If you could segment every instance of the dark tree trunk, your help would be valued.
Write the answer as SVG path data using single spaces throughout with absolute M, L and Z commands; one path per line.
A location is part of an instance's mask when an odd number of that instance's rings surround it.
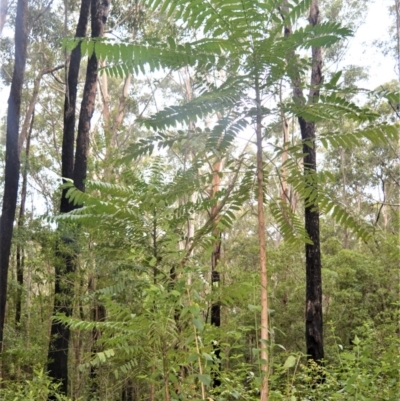
M 213 235 L 215 239 L 213 250 L 211 257 L 211 274 L 212 288 L 214 292 L 219 293 L 220 278 L 220 274 L 217 269 L 217 266 L 221 256 L 221 231 L 216 227 L 213 231 Z M 221 351 L 219 343 L 215 340 L 213 342 L 213 349 L 215 358 L 215 362 L 212 374 L 213 381 L 212 384 L 213 388 L 218 388 L 221 384 L 220 375 L 221 361 L 221 357 L 220 355 Z M 211 197 L 216 197 L 220 189 L 220 176 L 222 168 L 222 160 L 218 159 L 213 166 L 213 176 Z M 211 307 L 211 324 L 217 327 L 221 327 L 221 308 L 220 299 L 213 300 Z M 211 215 L 215 216 L 214 224 L 216 225 L 219 220 L 218 207 L 218 203 L 211 209 Z
M 319 216 L 318 205 L 314 202 L 311 203 L 309 199 L 305 199 L 305 228 L 309 236 L 313 243 L 305 245 L 306 257 L 306 344 L 308 357 L 318 363 L 324 358 L 323 337 L 322 292 L 321 262 L 320 245 Z M 299 121 L 303 143 L 304 163 L 304 174 L 306 181 L 309 174 L 315 175 L 317 169 L 316 150 L 315 146 L 316 130 L 314 122 L 308 122 L 300 117 Z M 321 47 L 312 47 L 312 56 L 311 87 L 309 95 L 309 102 L 314 102 L 318 100 L 320 90 L 319 87 L 322 81 L 322 51 Z M 320 17 L 318 4 L 318 0 L 313 0 L 310 7 L 309 23 L 314 26 L 320 23 Z M 316 199 L 315 192 L 319 189 L 314 186 L 314 199 Z
M 77 92 L 77 88 L 81 57 L 81 47 L 79 44 L 71 53 L 64 107 L 64 127 L 62 147 L 62 177 L 66 178 L 73 179 L 74 161 L 75 124 L 75 116 Z M 91 0 L 82 0 L 80 14 L 75 36 L 76 38 L 85 37 L 87 29 Z M 65 213 L 71 211 L 73 206 L 65 197 L 66 191 L 64 189 L 61 200 L 60 212 Z
M 64 126 L 62 150 L 62 177 L 73 179 L 74 160 L 75 116 L 77 89 L 78 78 L 81 58 L 81 53 L 80 44 L 71 52 L 64 108 Z M 51 327 L 51 331 L 47 367 L 50 377 L 61 382 L 60 390 L 66 395 L 68 386 L 68 349 L 70 333 L 69 327 L 59 322 L 53 321 Z M 63 278 L 74 272 L 74 263 L 72 251 L 68 252 L 68 245 L 72 240 L 64 234 L 58 247 L 57 254 L 58 260 L 55 267 L 55 293 L 53 315 L 59 313 L 63 313 L 67 316 L 71 316 L 72 310 L 73 288 L 67 286 L 69 284 L 63 284 Z M 75 37 L 85 37 L 87 29 L 91 0 L 82 0 L 79 18 Z M 67 191 L 63 190 L 60 207 L 60 213 L 66 213 L 72 210 L 72 206 L 65 197 Z
M 18 149 L 19 117 L 20 117 L 21 97 L 26 62 L 28 30 L 27 25 L 27 8 L 28 0 L 18 0 L 15 27 L 15 60 L 8 107 L 7 121 L 6 144 L 5 179 L 2 212 L 2 216 L 0 220 L 0 353 L 2 350 L 6 307 L 7 283 L 11 244 L 18 192 L 18 188 L 20 168 Z
M 77 188 L 84 191 L 87 171 L 87 162 L 89 147 L 90 120 L 93 114 L 97 89 L 98 63 L 97 56 L 93 53 L 88 62 L 86 77 L 79 120 L 75 154 L 75 162 L 71 164 L 73 157 L 74 121 L 75 106 L 71 102 L 72 98 L 76 104 L 76 92 L 77 74 L 79 70 L 80 52 L 76 56 L 77 60 L 74 65 L 71 80 L 69 75 L 68 80 L 75 89 L 73 93 L 67 92 L 69 97 L 66 101 L 65 112 L 65 129 L 63 141 L 62 172 L 65 178 L 72 177 Z M 70 331 L 68 326 L 58 322 L 52 322 L 52 342 L 50 346 L 48 368 L 52 377 L 62 382 L 61 391 L 66 395 L 68 388 L 68 355 Z M 72 315 L 74 287 L 67 283 L 62 283 L 62 279 L 72 275 L 75 271 L 76 266 L 75 262 L 76 250 L 71 247 L 69 252 L 63 251 L 62 258 L 64 262 L 59 271 L 56 266 L 55 297 L 54 313 L 60 312 L 68 316 Z M 92 0 L 90 4 L 92 38 L 103 37 L 104 27 L 108 16 L 109 6 L 109 0 Z M 87 25 L 88 1 L 82 1 L 81 14 L 77 30 L 82 27 L 86 34 L 85 22 Z M 69 212 L 77 207 L 65 201 L 65 193 L 62 194 L 61 212 Z M 63 240 L 64 245 L 73 244 L 75 240 L 64 236 Z M 82 8 L 86 15 L 82 17 Z M 76 34 L 77 37 L 85 36 Z
M 310 238 L 313 243 L 305 245 L 306 260 L 306 331 L 305 335 L 306 339 L 307 354 L 310 359 L 319 362 L 324 358 L 323 337 L 322 300 L 322 289 L 321 266 L 319 220 L 319 213 L 318 206 L 312 201 L 311 205 L 309 199 L 305 199 L 305 229 Z M 315 123 L 306 121 L 300 117 L 299 120 L 303 142 L 304 164 L 304 176 L 307 181 L 307 176 L 316 172 L 315 126 Z M 313 190 L 314 194 L 318 189 L 314 186 Z M 311 181 L 309 185 L 314 185 Z M 310 180 L 315 180 L 315 177 Z
M 20 206 L 18 221 L 18 229 L 22 230 L 24 224 L 25 216 L 25 212 L 27 189 L 27 183 L 29 164 L 29 157 L 31 136 L 33 127 L 34 117 L 34 110 L 31 117 L 30 128 L 27 137 L 25 152 L 25 157 L 23 170 L 22 177 L 22 182 Z M 25 252 L 24 247 L 19 243 L 17 246 L 16 258 L 17 260 L 17 280 L 18 284 L 16 305 L 15 324 L 16 328 L 19 329 L 21 325 L 22 297 L 23 292 L 24 276 Z
M 94 110 L 97 89 L 98 66 L 99 62 L 94 52 L 88 62 L 86 79 L 81 107 L 78 128 L 73 177 L 75 186 L 83 192 L 85 189 L 85 181 L 87 173 L 87 163 L 89 147 L 89 139 L 90 123 Z M 102 37 L 104 32 L 104 26 L 107 20 L 110 2 L 107 0 L 92 0 L 91 7 L 91 20 L 92 38 Z
M 322 294 L 321 260 L 320 247 L 319 216 L 318 206 L 315 202 L 317 189 L 315 179 L 317 168 L 315 140 L 316 134 L 315 122 L 307 121 L 303 117 L 298 117 L 303 142 L 304 164 L 304 177 L 306 182 L 313 187 L 312 199 L 308 197 L 304 199 L 305 207 L 305 229 L 313 244 L 305 244 L 306 262 L 306 310 L 305 315 L 306 323 L 305 338 L 308 358 L 318 363 L 324 358 L 323 337 Z M 320 91 L 319 87 L 322 81 L 322 47 L 312 47 L 312 66 L 309 97 L 309 104 L 318 101 Z M 293 98 L 300 104 L 305 104 L 306 102 L 301 85 L 299 71 L 292 76 L 293 88 Z M 320 23 L 320 16 L 318 4 L 318 0 L 312 0 L 310 7 L 309 20 L 310 25 L 314 26 Z M 285 27 L 285 37 L 289 37 L 293 30 L 290 25 Z M 287 56 L 294 61 L 296 55 L 292 52 Z M 283 0 L 283 9 L 287 11 L 287 0 Z

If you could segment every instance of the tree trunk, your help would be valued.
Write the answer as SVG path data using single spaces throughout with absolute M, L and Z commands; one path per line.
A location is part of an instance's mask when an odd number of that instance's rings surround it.
M 27 182 L 29 166 L 29 160 L 30 144 L 31 138 L 34 119 L 34 109 L 31 115 L 30 128 L 27 137 L 25 152 L 25 157 L 23 170 L 22 177 L 22 182 L 20 206 L 18 221 L 17 225 L 19 230 L 22 230 L 24 224 L 25 216 L 25 210 L 27 190 Z M 15 324 L 16 328 L 20 330 L 21 319 L 22 303 L 22 299 L 24 280 L 24 272 L 25 252 L 24 248 L 21 244 L 17 244 L 17 249 L 16 255 L 17 261 L 17 280 L 18 284 L 16 305 Z
M 85 191 L 85 181 L 87 174 L 87 164 L 89 148 L 89 142 L 90 122 L 94 111 L 96 94 L 97 94 L 98 60 L 94 52 L 88 61 L 86 79 L 83 95 L 78 126 L 78 132 L 76 145 L 75 160 L 73 176 L 75 186 L 81 191 Z M 102 37 L 104 32 L 104 28 L 108 15 L 110 2 L 107 0 L 92 0 L 91 7 L 91 20 L 92 38 Z
M 305 209 L 305 229 L 313 244 L 305 244 L 306 268 L 306 309 L 305 313 L 306 325 L 305 335 L 307 352 L 308 357 L 318 363 L 324 358 L 323 337 L 322 298 L 321 260 L 320 249 L 319 216 L 318 205 L 308 197 L 304 199 Z M 306 121 L 303 117 L 298 117 L 303 143 L 303 152 L 305 156 L 303 159 L 304 177 L 310 186 L 313 186 L 313 197 L 315 200 L 315 193 L 318 189 L 315 185 L 315 174 L 317 169 L 315 140 L 316 136 L 315 122 Z M 319 47 L 312 47 L 312 66 L 309 99 L 309 103 L 317 101 L 319 96 L 319 86 L 322 81 L 322 49 Z M 293 96 L 295 100 L 301 104 L 305 104 L 305 98 L 301 87 L 299 75 L 293 78 Z M 318 25 L 320 18 L 318 0 L 313 0 L 310 6 L 309 23 L 313 26 Z M 291 26 L 285 26 L 285 36 L 291 35 Z M 296 57 L 293 53 L 288 57 Z M 286 7 L 286 0 L 283 5 Z
M 85 191 L 85 181 L 87 173 L 87 164 L 89 145 L 90 122 L 94 111 L 95 101 L 97 91 L 98 59 L 93 52 L 88 62 L 86 77 L 79 119 L 74 164 L 72 176 L 76 187 L 82 191 Z M 70 332 L 69 326 L 55 321 L 52 326 L 52 333 L 56 334 L 53 344 L 49 352 L 49 369 L 53 371 L 52 377 L 62 381 L 62 392 L 67 394 L 68 386 L 68 355 Z M 60 307 L 56 311 L 56 300 L 54 311 L 62 312 L 67 316 L 72 316 L 74 286 L 67 287 L 65 283 L 61 283 L 61 278 L 73 275 L 76 269 L 76 249 L 68 252 L 64 253 L 63 258 L 65 262 L 62 272 L 56 272 L 56 289 L 55 293 L 61 303 Z M 109 10 L 109 0 L 92 0 L 90 9 L 92 38 L 102 37 Z M 67 154 L 63 153 L 63 162 L 66 157 L 66 167 L 71 168 L 70 162 L 73 154 L 73 146 L 63 137 L 63 146 Z M 68 127 L 67 137 L 73 140 L 73 128 L 71 114 L 68 119 Z M 70 211 L 78 207 L 69 203 L 65 198 L 64 192 L 62 202 L 66 207 L 66 211 Z M 75 239 L 63 238 L 64 244 L 73 243 Z M 71 103 L 71 108 L 66 109 L 66 113 L 75 114 Z M 73 72 L 73 78 L 77 77 Z M 66 173 L 71 174 L 69 169 Z M 75 103 L 76 101 L 76 90 L 75 92 Z M 85 12 L 87 13 L 85 4 Z
M 27 25 L 27 10 L 28 0 L 18 0 L 15 27 L 15 57 L 14 68 L 8 105 L 6 143 L 4 196 L 3 196 L 2 215 L 0 221 L 0 354 L 2 351 L 6 307 L 7 285 L 8 272 L 14 221 L 18 192 L 18 188 L 20 168 L 18 149 L 19 117 L 20 117 L 21 98 L 26 62 L 28 32 Z
M 306 253 L 306 339 L 307 355 L 319 364 L 324 357 L 323 336 L 322 293 L 321 261 L 320 246 L 319 212 L 318 205 L 314 204 L 310 205 L 308 199 L 305 199 L 305 228 L 313 244 L 305 245 Z M 304 174 L 306 178 L 309 173 L 315 174 L 317 169 L 316 152 L 316 143 L 315 145 L 316 132 L 315 123 L 306 121 L 300 117 L 299 120 L 303 142 L 304 164 Z M 312 61 L 311 84 L 309 96 L 309 101 L 314 102 L 318 100 L 320 90 L 319 87 L 322 81 L 322 47 L 312 48 Z M 310 7 L 309 23 L 314 26 L 320 22 L 320 17 L 318 4 L 318 0 L 313 0 Z M 313 188 L 316 192 L 319 189 Z
M 77 89 L 78 78 L 81 58 L 80 44 L 73 49 L 70 60 L 64 108 L 64 127 L 62 147 L 62 177 L 72 179 L 73 177 L 74 159 L 74 144 L 75 116 Z M 53 321 L 51 327 L 50 341 L 48 355 L 48 363 L 47 367 L 50 377 L 61 382 L 60 392 L 67 394 L 68 386 L 68 351 L 70 332 L 68 326 L 59 322 Z M 72 312 L 72 306 L 73 288 L 68 287 L 68 284 L 63 284 L 63 278 L 74 271 L 74 262 L 72 253 L 67 249 L 72 240 L 64 234 L 61 241 L 63 243 L 58 247 L 57 252 L 58 260 L 55 266 L 55 290 L 53 316 L 59 313 L 63 313 L 67 316 L 71 316 Z M 82 0 L 79 18 L 75 36 L 77 38 L 86 36 L 90 6 L 91 0 Z M 72 210 L 73 205 L 69 203 L 65 196 L 67 191 L 63 189 L 61 200 L 60 209 L 60 213 L 66 213 Z
M 268 361 L 268 342 L 269 338 L 268 327 L 268 288 L 266 246 L 265 225 L 264 208 L 264 183 L 262 133 L 262 114 L 259 81 L 258 75 L 255 82 L 256 100 L 257 113 L 256 120 L 257 163 L 257 197 L 258 219 L 259 260 L 260 270 L 261 298 L 261 335 L 260 339 L 261 343 L 261 369 L 263 373 L 262 384 L 261 388 L 260 401 L 268 401 L 269 396 L 268 379 L 269 368 Z
M 211 257 L 211 272 L 212 290 L 218 294 L 220 282 L 220 274 L 217 269 L 217 266 L 221 256 L 221 233 L 217 226 L 219 220 L 218 207 L 217 202 L 210 213 L 216 217 L 214 223 L 216 227 L 213 231 L 214 242 L 213 251 Z M 217 341 L 213 341 L 213 348 L 215 359 L 215 367 L 212 372 L 213 382 L 212 381 L 213 388 L 219 387 L 221 384 L 220 376 L 221 358 L 220 354 L 221 352 L 220 346 Z M 220 189 L 220 176 L 222 169 L 222 161 L 218 158 L 213 167 L 213 179 L 211 193 L 211 198 L 216 197 L 218 192 Z M 221 308 L 220 299 L 213 300 L 211 307 L 211 324 L 217 327 L 221 327 Z

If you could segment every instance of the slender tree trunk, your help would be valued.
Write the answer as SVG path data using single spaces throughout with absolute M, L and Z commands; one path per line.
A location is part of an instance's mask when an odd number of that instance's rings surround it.
M 80 44 L 74 48 L 71 54 L 69 66 L 64 108 L 64 127 L 62 147 L 62 177 L 72 179 L 73 177 L 74 159 L 74 147 L 75 115 L 78 79 L 81 57 Z M 66 233 L 61 233 L 61 243 L 58 247 L 57 254 L 58 260 L 55 266 L 55 290 L 53 314 L 63 313 L 67 316 L 71 316 L 72 310 L 73 288 L 70 287 L 68 283 L 64 283 L 66 276 L 74 271 L 74 263 L 72 251 L 67 251 L 71 240 Z M 68 351 L 70 334 L 69 327 L 57 321 L 53 321 L 51 327 L 47 369 L 50 377 L 61 382 L 60 389 L 62 393 L 67 394 L 68 388 Z M 79 18 L 75 36 L 78 38 L 86 36 L 91 0 L 82 0 Z M 63 189 L 60 206 L 60 213 L 66 213 L 72 210 L 73 205 L 65 198 L 66 190 Z
M 29 132 L 28 132 L 26 145 L 25 152 L 25 157 L 22 178 L 22 182 L 20 207 L 17 226 L 20 231 L 24 225 L 25 215 L 25 211 L 27 191 L 27 182 L 29 166 L 29 160 L 30 144 L 33 126 L 34 118 L 34 109 L 32 112 Z M 16 257 L 17 261 L 17 280 L 18 284 L 16 308 L 15 323 L 16 328 L 19 329 L 21 322 L 22 299 L 24 280 L 25 248 L 20 244 L 18 244 L 17 247 Z
M 280 190 L 281 194 L 281 198 L 284 203 L 289 203 L 290 205 L 290 200 L 287 179 L 287 168 L 286 163 L 288 159 L 288 147 L 287 143 L 289 142 L 289 127 L 287 119 L 285 113 L 282 108 L 280 112 L 281 116 L 281 120 L 283 136 L 283 142 L 282 163 L 282 167 L 281 186 Z M 279 91 L 280 99 L 280 103 L 283 104 L 282 93 L 282 84 Z
M 14 68 L 8 105 L 6 140 L 5 178 L 2 211 L 2 215 L 0 221 L 0 353 L 2 352 L 6 307 L 7 285 L 10 251 L 11 253 L 11 244 L 18 192 L 18 188 L 20 168 L 18 149 L 19 117 L 20 117 L 21 97 L 25 71 L 27 48 L 28 31 L 27 26 L 27 8 L 28 0 L 18 0 L 15 27 L 15 57 Z
M 319 223 L 319 213 L 318 206 L 313 203 L 310 204 L 309 199 L 305 199 L 305 225 L 306 231 L 313 244 L 305 244 L 306 256 L 306 339 L 307 354 L 309 358 L 317 362 L 321 362 L 324 357 L 323 338 L 322 297 L 322 288 L 321 265 Z M 308 176 L 314 175 L 316 171 L 315 126 L 315 123 L 306 121 L 299 116 L 299 121 L 303 140 L 304 164 L 304 171 L 305 179 L 309 180 Z M 313 192 L 317 190 L 314 186 Z M 311 178 L 312 182 L 316 178 Z
M 320 246 L 319 212 L 317 204 L 310 204 L 309 200 L 305 198 L 305 228 L 313 244 L 305 245 L 306 253 L 306 337 L 307 355 L 319 364 L 324 357 L 323 337 L 322 292 L 321 261 Z M 309 173 L 315 176 L 317 168 L 315 137 L 316 139 L 316 130 L 314 122 L 307 122 L 303 118 L 299 117 L 302 138 L 303 142 L 304 164 L 304 174 L 306 178 Z M 312 60 L 311 87 L 309 95 L 309 102 L 317 102 L 320 90 L 319 87 L 322 81 L 322 64 L 323 60 L 321 47 L 312 48 Z M 309 23 L 314 26 L 320 23 L 320 17 L 318 4 L 318 0 L 313 0 L 310 7 Z M 315 192 L 319 189 L 314 188 Z
M 346 178 L 345 159 L 345 153 L 343 148 L 341 148 L 340 151 L 340 167 L 342 175 L 342 191 L 343 201 L 346 208 L 348 207 L 347 194 L 347 182 Z M 345 227 L 344 236 L 343 246 L 346 250 L 347 249 L 349 245 L 349 231 L 347 227 Z
M 216 227 L 213 231 L 214 242 L 213 251 L 211 257 L 211 278 L 213 291 L 218 293 L 220 284 L 220 272 L 216 269 L 221 256 L 221 231 Z M 219 387 L 221 383 L 220 377 L 221 359 L 220 355 L 221 351 L 220 346 L 217 341 L 213 341 L 213 347 L 215 359 L 215 366 L 213 372 L 213 382 L 212 384 L 214 388 Z M 218 159 L 213 166 L 213 180 L 212 184 L 211 197 L 215 198 L 220 188 L 220 176 L 222 169 L 222 160 Z M 220 300 L 218 299 L 211 304 L 211 324 L 217 327 L 221 327 L 221 307 Z M 216 203 L 211 212 L 215 216 L 215 225 L 217 226 L 219 220 L 218 207 Z
M 313 244 L 305 244 L 306 268 L 306 309 L 305 313 L 306 327 L 305 334 L 307 353 L 308 357 L 318 363 L 324 358 L 323 337 L 322 298 L 322 288 L 320 242 L 319 221 L 319 214 L 318 205 L 310 199 L 304 199 L 305 207 L 305 229 Z M 310 186 L 313 186 L 313 197 L 318 189 L 315 185 L 315 175 L 317 168 L 315 139 L 316 137 L 316 131 L 315 122 L 307 121 L 302 117 L 298 117 L 303 143 L 303 149 L 304 157 L 303 159 L 304 177 Z M 311 86 L 309 94 L 309 103 L 317 101 L 319 96 L 319 86 L 322 81 L 322 47 L 312 47 L 312 56 Z M 300 82 L 300 76 L 293 77 L 293 98 L 302 105 L 306 102 Z M 313 27 L 318 24 L 320 20 L 320 16 L 318 4 L 318 0 L 312 0 L 310 7 L 309 22 Z M 285 36 L 291 35 L 291 26 L 285 26 Z M 288 56 L 294 58 L 294 53 Z M 287 6 L 286 0 L 283 7 Z
M 75 186 L 83 192 L 85 189 L 85 182 L 87 174 L 87 164 L 89 148 L 89 141 L 90 123 L 94 110 L 97 88 L 98 67 L 99 63 L 96 54 L 93 53 L 88 62 L 85 84 L 79 119 L 77 140 L 76 145 L 75 160 L 73 176 Z M 92 0 L 91 7 L 91 20 L 92 38 L 102 37 L 104 32 L 104 26 L 108 16 L 110 2 L 107 0 Z
M 268 321 L 268 289 L 266 243 L 265 227 L 264 206 L 264 186 L 263 157 L 262 134 L 262 114 L 259 79 L 258 75 L 255 82 L 256 100 L 257 113 L 256 120 L 257 163 L 257 198 L 258 220 L 259 259 L 260 269 L 261 299 L 261 334 L 260 338 L 261 344 L 261 358 L 262 362 L 261 369 L 263 373 L 260 401 L 268 401 L 269 396 L 268 379 L 269 368 L 268 359 L 269 322 Z

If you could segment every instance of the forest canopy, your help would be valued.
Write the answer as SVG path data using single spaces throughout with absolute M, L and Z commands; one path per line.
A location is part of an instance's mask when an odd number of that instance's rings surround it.
M 351 54 L 351 42 L 375 5 L 365 0 L 173 0 L 109 1 L 0 0 L 1 85 L 9 98 L 0 127 L 0 152 L 2 207 L 0 228 L 0 400 L 95 400 L 104 401 L 263 400 L 397 400 L 400 389 L 399 236 L 400 1 L 390 0 L 385 8 L 391 36 L 365 45 L 376 49 L 377 59 L 394 71 L 393 77 L 380 76 L 379 85 L 372 87 L 367 62 Z

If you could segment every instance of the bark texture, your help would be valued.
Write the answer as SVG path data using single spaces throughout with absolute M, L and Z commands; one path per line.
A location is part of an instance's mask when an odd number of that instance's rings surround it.
M 64 130 L 62 160 L 62 174 L 64 178 L 72 178 L 76 187 L 84 192 L 87 172 L 87 162 L 89 147 L 90 122 L 93 114 L 97 89 L 98 61 L 94 52 L 90 58 L 88 64 L 79 120 L 75 154 L 74 161 L 74 132 L 77 84 L 81 55 L 79 45 L 71 56 L 70 68 L 68 76 L 68 86 L 64 111 Z M 74 290 L 73 286 L 74 280 L 72 276 L 76 269 L 76 249 L 72 246 L 68 246 L 74 244 L 74 239 L 63 233 L 62 246 L 58 253 L 62 262 L 56 268 L 54 313 L 63 313 L 67 316 L 72 316 Z M 66 395 L 68 391 L 68 353 L 70 337 L 69 327 L 59 322 L 53 322 L 51 330 L 51 340 L 48 357 L 48 367 L 51 377 L 61 382 L 61 391 Z M 81 11 L 76 33 L 76 37 L 82 37 L 86 35 L 86 29 L 90 7 L 92 39 L 103 36 L 105 24 L 108 16 L 109 6 L 109 1 L 89 0 L 82 0 Z M 76 207 L 68 202 L 63 191 L 60 212 L 64 213 L 72 210 Z
M 90 123 L 94 110 L 97 91 L 97 83 L 99 62 L 96 55 L 93 53 L 88 62 L 85 84 L 78 126 L 78 132 L 76 145 L 74 171 L 73 174 L 75 186 L 83 192 L 85 189 L 85 181 L 87 174 L 87 164 L 89 148 L 89 141 Z M 101 1 L 97 0 L 92 0 L 91 7 L 91 24 L 92 38 L 102 37 L 104 33 L 104 27 L 108 16 L 110 1 L 106 0 Z
M 268 330 L 269 326 L 268 315 L 268 290 L 267 265 L 266 242 L 265 226 L 264 207 L 264 182 L 262 132 L 262 113 L 259 78 L 257 75 L 255 83 L 256 101 L 257 110 L 256 121 L 257 162 L 257 199 L 258 221 L 259 258 L 260 272 L 261 296 L 261 342 L 261 359 L 262 361 L 261 368 L 263 375 L 260 398 L 260 401 L 268 401 L 269 396 L 268 379 L 269 368 L 268 357 L 267 343 L 269 339 L 269 334 Z
M 313 360 L 319 363 L 324 358 L 323 335 L 322 296 L 321 258 L 320 249 L 320 239 L 319 214 L 318 205 L 314 204 L 310 204 L 309 200 L 305 198 L 305 227 L 308 234 L 313 243 L 305 245 L 306 251 L 306 339 L 307 355 Z M 315 174 L 317 169 L 316 150 L 315 140 L 316 136 L 316 131 L 315 122 L 306 121 L 299 116 L 299 121 L 303 143 L 304 163 L 304 174 L 306 178 L 309 173 Z M 320 92 L 319 87 L 322 82 L 322 65 L 323 59 L 321 47 L 314 47 L 312 50 L 312 59 L 311 84 L 309 95 L 309 103 L 317 102 Z M 320 16 L 318 4 L 318 0 L 313 0 L 310 7 L 309 23 L 314 26 L 320 23 Z M 314 187 L 314 192 L 319 190 Z
M 19 122 L 21 103 L 21 97 L 25 71 L 27 48 L 28 31 L 27 24 L 27 10 L 28 0 L 18 0 L 15 28 L 15 61 L 8 105 L 6 140 L 5 178 L 2 211 L 2 215 L 0 221 L 0 353 L 3 348 L 3 339 L 5 319 L 9 260 L 11 248 L 11 244 L 18 192 L 20 165 L 18 149 Z
M 25 157 L 22 175 L 22 185 L 20 199 L 20 207 L 17 226 L 18 226 L 18 230 L 22 230 L 25 220 L 26 199 L 27 193 L 27 187 L 29 164 L 30 145 L 34 119 L 34 109 L 31 116 L 30 127 L 27 137 L 25 152 Z M 16 302 L 15 325 L 17 329 L 21 328 L 22 296 L 23 292 L 24 278 L 25 252 L 24 246 L 18 243 L 16 253 L 17 280 L 18 284 Z
M 62 177 L 73 179 L 74 158 L 75 116 L 77 87 L 81 56 L 80 44 L 71 52 L 68 74 L 64 108 L 64 127 L 62 147 Z M 61 313 L 71 317 L 73 308 L 72 301 L 74 293 L 73 287 L 65 278 L 71 275 L 75 269 L 75 263 L 72 250 L 68 249 L 73 240 L 66 233 L 62 233 L 60 243 L 56 252 L 57 260 L 55 267 L 55 292 L 53 314 Z M 67 395 L 68 387 L 68 354 L 70 334 L 69 327 L 57 321 L 53 321 L 51 327 L 47 369 L 51 378 L 61 382 L 60 391 Z M 91 0 L 82 0 L 75 37 L 85 37 L 87 29 Z M 65 196 L 66 192 L 64 189 L 61 196 L 60 213 L 66 213 L 72 210 L 73 205 L 69 203 Z
M 211 214 L 215 216 L 215 221 L 214 223 L 216 227 L 213 231 L 213 235 L 215 239 L 213 250 L 211 257 L 211 278 L 213 291 L 219 293 L 220 278 L 220 274 L 217 269 L 217 266 L 221 256 L 221 233 L 217 226 L 219 220 L 218 205 L 217 203 L 212 209 Z M 214 388 L 219 387 L 221 384 L 220 376 L 221 360 L 221 350 L 217 341 L 213 341 L 213 348 L 215 359 L 215 366 L 212 373 L 213 380 L 212 384 Z M 220 176 L 222 169 L 222 162 L 219 158 L 213 166 L 213 180 L 211 194 L 212 198 L 216 197 L 218 192 L 220 189 Z M 221 305 L 219 299 L 216 299 L 211 306 L 211 324 L 217 327 L 221 327 Z
M 313 244 L 305 244 L 306 270 L 306 305 L 305 318 L 306 322 L 305 333 L 306 345 L 308 358 L 320 363 L 324 357 L 323 336 L 322 293 L 321 263 L 320 244 L 319 214 L 318 205 L 312 200 L 307 197 L 304 201 L 305 205 L 305 229 Z M 315 122 L 307 121 L 302 117 L 298 117 L 303 143 L 303 152 L 304 178 L 313 189 L 313 199 L 315 199 L 315 193 L 318 189 L 313 178 L 317 170 L 316 149 L 315 143 L 316 133 Z M 319 87 L 322 81 L 322 65 L 323 59 L 321 47 L 312 47 L 312 67 L 308 103 L 317 102 L 320 92 Z M 297 73 L 292 79 L 293 87 L 293 97 L 299 104 L 305 104 L 306 100 L 301 87 L 300 77 Z M 315 26 L 320 22 L 320 14 L 317 0 L 313 0 L 310 6 L 309 21 L 310 25 Z M 293 30 L 288 25 L 285 29 L 285 37 L 289 36 Z M 295 54 L 293 53 L 287 56 L 295 62 Z M 288 8 L 285 0 L 283 9 Z

